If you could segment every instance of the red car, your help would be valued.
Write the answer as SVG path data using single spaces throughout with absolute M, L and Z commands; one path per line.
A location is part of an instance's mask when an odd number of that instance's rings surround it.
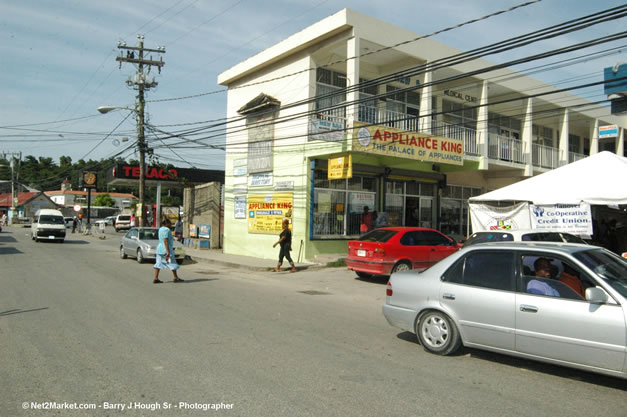
M 374 275 L 381 275 L 388 276 L 395 272 L 414 269 L 424 269 L 445 258 L 460 249 L 460 245 L 451 238 L 434 229 L 413 227 L 387 227 L 374 230 L 353 241 L 349 241 L 346 262 L 348 269 L 353 270 L 361 277 L 368 277 Z

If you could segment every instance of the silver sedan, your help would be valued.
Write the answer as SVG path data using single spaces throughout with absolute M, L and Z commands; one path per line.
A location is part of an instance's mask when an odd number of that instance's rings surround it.
M 393 274 L 388 282 L 386 302 L 382 312 L 391 325 L 416 334 L 419 341 L 428 352 L 445 355 L 455 352 L 462 345 L 619 377 L 627 379 L 627 261 L 600 247 L 563 243 L 520 243 L 474 244 L 448 257 L 423 272 L 411 271 Z
M 122 238 L 120 244 L 120 257 L 125 260 L 128 256 L 135 257 L 139 263 L 143 263 L 145 260 L 150 259 L 154 260 L 156 257 L 156 250 L 159 243 L 158 234 L 158 228 L 151 228 L 145 227 L 143 228 L 131 228 Z M 175 259 L 180 265 L 185 257 L 185 247 L 179 242 L 174 240 Z

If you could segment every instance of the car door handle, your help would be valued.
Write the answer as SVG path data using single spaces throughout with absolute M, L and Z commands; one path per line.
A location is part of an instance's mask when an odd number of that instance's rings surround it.
M 437 250 L 435 248 L 431 248 L 430 250 L 431 252 L 435 252 Z
M 525 312 L 529 312 L 536 313 L 538 312 L 538 308 L 534 306 L 530 305 L 522 304 L 520 306 L 520 311 Z
M 446 299 L 453 300 L 455 299 L 455 295 L 450 293 L 443 293 L 442 298 Z

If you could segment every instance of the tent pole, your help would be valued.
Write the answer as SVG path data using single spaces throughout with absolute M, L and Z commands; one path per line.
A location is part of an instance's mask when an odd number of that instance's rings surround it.
M 469 237 L 470 225 L 470 204 L 468 200 L 467 202 L 467 228 L 466 239 L 470 238 Z

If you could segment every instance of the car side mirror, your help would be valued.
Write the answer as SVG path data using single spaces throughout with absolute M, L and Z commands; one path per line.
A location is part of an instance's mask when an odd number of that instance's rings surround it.
M 595 287 L 585 289 L 585 299 L 593 303 L 597 303 L 604 304 L 608 302 L 608 297 L 607 293 L 603 290 L 599 288 Z

